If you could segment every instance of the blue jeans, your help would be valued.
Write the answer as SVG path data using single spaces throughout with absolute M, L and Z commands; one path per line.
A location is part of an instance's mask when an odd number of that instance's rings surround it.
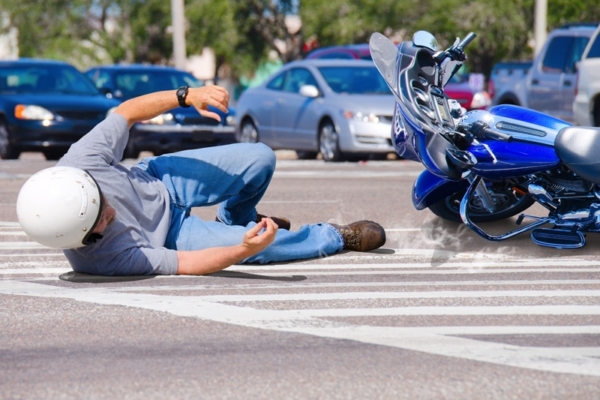
M 244 143 L 185 151 L 143 159 L 137 166 L 162 181 L 170 194 L 171 206 L 171 224 L 165 247 L 176 250 L 197 250 L 215 247 L 236 245 L 242 243 L 245 232 L 255 225 L 256 207 L 266 191 L 275 169 L 276 160 L 273 151 L 265 145 Z M 343 249 L 343 240 L 340 233 L 328 223 L 304 225 L 296 231 L 278 230 L 275 240 L 266 249 L 244 260 L 243 263 L 268 263 L 328 256 Z M 192 207 L 208 206 L 220 204 L 217 215 L 220 221 L 204 221 L 190 213 Z

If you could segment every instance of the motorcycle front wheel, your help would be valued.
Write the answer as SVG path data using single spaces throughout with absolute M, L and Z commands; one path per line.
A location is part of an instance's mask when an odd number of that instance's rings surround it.
M 469 219 L 473 222 L 478 223 L 492 222 L 508 218 L 521 213 L 535 203 L 534 199 L 527 195 L 515 193 L 511 188 L 505 187 L 499 189 L 497 188 L 492 190 L 491 194 L 496 206 L 496 211 L 491 213 L 485 208 L 477 196 L 473 196 L 470 200 L 467 207 Z M 466 191 L 455 192 L 456 193 L 428 207 L 434 214 L 443 219 L 455 222 L 462 222 L 460 215 L 460 205 Z

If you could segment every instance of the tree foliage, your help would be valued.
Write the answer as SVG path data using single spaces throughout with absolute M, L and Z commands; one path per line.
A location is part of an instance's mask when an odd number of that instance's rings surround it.
M 310 38 L 323 45 L 367 42 L 373 31 L 381 32 L 397 41 L 408 40 L 416 30 L 427 30 L 435 34 L 441 45 L 447 46 L 458 36 L 462 37 L 473 30 L 478 37 L 468 49 L 470 70 L 488 73 L 495 62 L 508 59 L 524 59 L 531 57 L 535 0 L 326 0 L 185 0 L 186 29 L 188 54 L 198 54 L 206 47 L 211 47 L 216 54 L 218 67 L 229 65 L 235 76 L 253 72 L 274 51 L 283 62 L 303 57 L 303 44 Z M 30 0 L 24 1 L 0 0 L 0 10 L 9 18 L 3 29 L 18 28 L 20 56 L 63 59 L 82 67 L 95 63 L 122 62 L 169 63 L 172 57 L 171 2 L 167 0 Z M 548 31 L 568 22 L 600 21 L 600 3 L 596 0 L 548 0 Z M 300 30 L 292 32 L 286 27 L 286 17 L 298 12 L 303 23 Z
M 292 32 L 286 28 L 286 17 L 292 14 L 294 5 L 292 0 L 282 0 L 275 2 L 268 0 L 188 0 L 186 4 L 186 17 L 189 23 L 187 33 L 188 51 L 199 52 L 204 47 L 210 46 L 215 52 L 218 65 L 228 64 L 236 74 L 243 74 L 254 70 L 262 63 L 267 60 L 270 52 L 275 52 L 284 63 L 301 57 L 302 39 L 302 31 Z
M 0 8 L 8 17 L 8 23 L 3 29 L 14 27 L 18 29 L 19 57 L 31 57 L 63 59 L 81 67 L 96 63 L 141 62 L 164 63 L 168 61 L 172 52 L 172 38 L 167 30 L 171 23 L 170 2 L 159 0 L 43 0 L 19 2 L 8 0 L 0 0 Z

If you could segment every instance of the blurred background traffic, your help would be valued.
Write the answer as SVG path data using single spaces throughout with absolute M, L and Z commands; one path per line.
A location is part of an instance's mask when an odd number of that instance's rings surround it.
M 468 110 L 488 108 L 497 104 L 516 104 L 546 112 L 575 124 L 600 126 L 599 68 L 600 44 L 595 45 L 600 17 L 600 5 L 597 0 L 480 0 L 476 1 L 438 0 L 327 0 L 46 0 L 17 2 L 0 0 L 0 159 L 16 159 L 24 151 L 41 151 L 47 159 L 58 159 L 70 145 L 127 98 L 152 91 L 216 84 L 226 87 L 232 94 L 231 108 L 220 123 L 202 118 L 194 111 L 180 108 L 133 127 L 125 157 L 136 158 L 142 150 L 157 154 L 184 149 L 224 144 L 236 141 L 262 141 L 274 148 L 295 150 L 299 158 L 321 158 L 330 161 L 382 158 L 393 153 L 389 140 L 394 102 L 392 94 L 376 78 L 366 43 L 373 32 L 381 32 L 397 43 L 410 39 L 417 30 L 432 31 L 443 49 L 473 30 L 478 36 L 469 50 L 467 64 L 446 88 L 446 93 Z

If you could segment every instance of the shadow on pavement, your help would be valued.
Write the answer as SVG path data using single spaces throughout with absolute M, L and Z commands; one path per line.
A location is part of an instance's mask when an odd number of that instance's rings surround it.
M 58 279 L 65 281 L 77 283 L 106 283 L 123 282 L 138 281 L 150 279 L 154 279 L 155 275 L 150 275 L 146 276 L 142 275 L 130 276 L 107 276 L 93 275 L 75 272 L 71 271 L 60 275 Z
M 243 279 L 269 280 L 282 281 L 302 281 L 307 279 L 307 277 L 299 275 L 294 275 L 290 277 L 280 276 L 267 276 L 255 274 L 241 272 L 235 271 L 228 271 L 225 270 L 206 275 L 210 277 L 230 278 Z

